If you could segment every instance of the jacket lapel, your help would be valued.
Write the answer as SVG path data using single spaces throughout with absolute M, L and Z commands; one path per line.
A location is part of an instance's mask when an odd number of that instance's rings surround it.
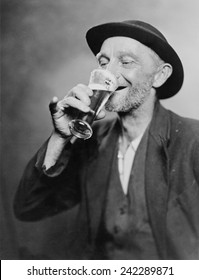
M 168 112 L 157 102 L 152 121 L 149 130 L 148 146 L 146 158 L 146 172 L 145 176 L 146 182 L 146 197 L 150 220 L 152 228 L 159 252 L 161 259 L 166 259 L 166 216 L 167 210 L 168 188 L 168 171 L 169 169 L 168 148 L 170 133 L 170 125 Z
M 108 131 L 104 131 L 98 138 L 98 146 L 97 151 L 95 155 L 90 154 L 90 158 L 87 171 L 87 175 L 86 182 L 87 180 L 86 191 L 86 195 L 88 198 L 88 205 L 90 233 L 91 238 L 93 243 L 95 239 L 100 222 L 100 220 L 105 201 L 105 197 L 108 185 L 109 177 L 114 154 L 117 148 L 117 143 L 119 131 L 119 127 L 118 123 L 115 119 L 111 126 L 111 128 L 109 127 Z

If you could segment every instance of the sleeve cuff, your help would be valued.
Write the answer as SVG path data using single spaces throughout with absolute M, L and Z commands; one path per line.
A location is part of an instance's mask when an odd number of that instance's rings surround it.
M 46 170 L 46 166 L 43 164 L 44 162 L 46 152 L 48 144 L 49 139 L 44 143 L 38 152 L 35 166 L 39 172 L 40 172 L 46 176 L 49 177 L 56 177 L 60 175 L 66 167 L 70 158 L 72 145 L 69 138 L 67 141 L 65 146 L 56 163 L 56 164 Z

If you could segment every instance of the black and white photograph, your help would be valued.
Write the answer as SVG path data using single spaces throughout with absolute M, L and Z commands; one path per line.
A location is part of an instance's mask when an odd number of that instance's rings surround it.
M 0 252 L 2 260 L 148 260 L 199 260 L 199 15 L 199 2 L 195 0 L 186 1 L 178 0 L 49 0 L 1 0 L 1 201 L 1 247 Z

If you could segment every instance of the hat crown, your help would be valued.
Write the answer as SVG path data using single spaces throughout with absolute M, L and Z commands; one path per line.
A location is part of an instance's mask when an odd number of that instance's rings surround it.
M 145 22 L 137 20 L 126 20 L 122 22 L 125 23 L 129 25 L 134 26 L 138 28 L 142 29 L 148 32 L 152 33 L 156 36 L 157 36 L 161 39 L 167 42 L 166 38 L 163 35 L 160 31 L 153 26 Z

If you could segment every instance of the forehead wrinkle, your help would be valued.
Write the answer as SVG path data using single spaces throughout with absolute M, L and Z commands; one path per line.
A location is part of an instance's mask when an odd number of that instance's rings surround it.
M 123 50 L 121 51 L 116 52 L 116 55 L 114 56 L 118 56 L 116 57 L 121 58 L 127 56 L 131 57 L 136 60 L 137 60 L 138 62 L 139 58 L 134 52 L 130 50 L 128 51 Z M 107 52 L 101 52 L 101 51 L 96 55 L 96 59 L 100 59 L 102 57 L 109 58 L 109 55 L 105 53 Z
M 139 58 L 133 51 L 129 50 L 130 51 L 126 50 L 128 51 L 125 50 L 124 51 L 120 51 L 118 52 L 118 56 L 121 57 L 128 56 L 134 58 L 135 60 L 139 60 Z
M 107 59 L 111 59 L 111 57 L 113 57 L 121 60 L 125 55 L 128 56 L 132 57 L 132 59 L 138 64 L 142 64 L 140 65 L 146 64 L 147 66 L 148 62 L 150 67 L 152 61 L 153 67 L 157 67 L 161 64 L 158 60 L 158 55 L 151 49 L 138 41 L 131 38 L 125 37 L 113 37 L 106 39 L 103 43 L 99 52 L 96 56 L 98 60 L 102 57 L 106 58 Z
M 119 57 L 126 56 L 124 55 L 130 56 L 136 60 L 139 61 L 141 57 L 143 50 L 142 47 L 145 47 L 140 42 L 131 38 L 126 37 L 122 37 L 118 36 L 119 37 L 112 37 L 105 40 L 102 45 L 99 54 L 100 54 L 104 56 L 107 57 L 114 56 L 112 55 Z M 97 54 L 96 58 L 97 57 L 98 59 L 100 55 Z
M 101 48 L 106 47 L 108 43 L 109 49 L 110 47 L 112 48 L 119 47 L 117 46 L 124 48 L 124 47 L 128 49 L 128 48 L 132 48 L 137 49 L 141 43 L 138 41 L 134 39 L 127 37 L 117 36 L 119 37 L 115 36 L 117 37 L 112 37 L 108 38 L 102 43 Z

